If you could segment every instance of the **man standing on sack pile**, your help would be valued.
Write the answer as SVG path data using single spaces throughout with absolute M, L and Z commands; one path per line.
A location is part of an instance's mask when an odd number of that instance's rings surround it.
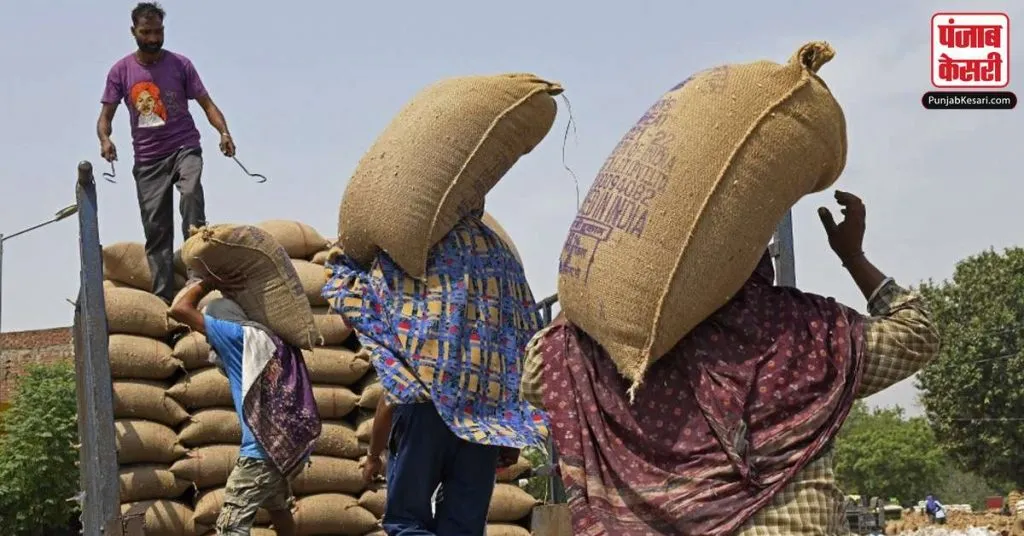
M 864 255 L 865 208 L 860 199 L 846 192 L 835 193 L 846 217 L 838 225 L 825 207 L 819 211 L 831 247 L 868 301 L 869 318 L 830 299 L 774 284 L 774 272 L 768 252 L 740 291 L 724 306 L 686 335 L 667 355 L 651 366 L 632 403 L 627 394 L 630 384 L 620 374 L 602 346 L 561 316 L 528 345 L 522 396 L 548 411 L 573 516 L 574 535 L 738 535 L 742 536 L 848 534 L 843 495 L 834 482 L 831 442 L 855 400 L 866 397 L 912 375 L 936 355 L 940 342 L 920 298 L 881 273 Z
M 337 250 L 326 264 L 332 275 L 323 292 L 332 307 L 357 332 L 360 342 L 371 352 L 372 361 L 385 392 L 377 408 L 364 475 L 367 481 L 381 474 L 383 453 L 387 449 L 387 495 L 383 526 L 388 535 L 406 534 L 456 536 L 483 536 L 498 468 L 514 464 L 522 447 L 543 445 L 546 424 L 543 414 L 520 398 L 518 380 L 521 376 L 522 351 L 541 323 L 523 268 L 510 249 L 482 220 L 479 212 L 463 218 L 430 252 L 426 274 L 422 281 L 409 276 L 386 254 L 379 254 L 368 272 Z M 444 496 L 431 514 L 431 497 L 440 484 Z
M 311 380 L 299 348 L 284 342 L 266 327 L 249 319 L 237 302 L 224 298 L 212 300 L 201 313 L 196 306 L 210 291 L 226 288 L 208 278 L 190 284 L 171 308 L 170 316 L 205 336 L 212 348 L 215 363 L 228 378 L 234 405 L 240 421 L 242 436 L 238 460 L 227 481 L 224 503 L 216 524 L 216 535 L 249 536 L 260 506 L 268 509 L 277 535 L 293 536 L 296 530 L 291 510 L 292 500 L 290 481 L 303 468 L 321 431 L 321 419 L 313 396 Z
M 205 226 L 205 205 L 203 189 L 200 181 L 203 164 L 200 136 L 188 108 L 188 100 L 196 100 L 220 136 L 219 146 L 225 156 L 234 157 L 235 146 L 221 112 L 208 93 L 191 61 L 184 56 L 163 49 L 165 12 L 157 3 L 143 2 L 133 8 L 131 32 L 138 46 L 136 51 L 115 63 L 108 73 L 97 128 L 102 157 L 109 162 L 117 161 L 117 150 L 111 139 L 112 123 L 119 101 L 123 100 L 129 112 L 135 159 L 133 170 L 146 240 L 145 248 L 153 280 L 153 292 L 169 304 L 175 297 L 173 257 L 174 224 L 173 189 L 179 190 L 183 233 L 187 238 L 189 228 Z

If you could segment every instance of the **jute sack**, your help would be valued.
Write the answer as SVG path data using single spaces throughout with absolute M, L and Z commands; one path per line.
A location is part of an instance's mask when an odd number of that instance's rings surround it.
M 145 250 L 144 244 L 136 242 L 118 242 L 102 248 L 104 278 L 147 292 L 152 292 L 153 286 L 153 281 Z M 175 276 L 175 281 L 179 286 L 185 282 L 185 278 L 176 271 Z
M 357 460 L 315 455 L 310 457 L 310 463 L 296 477 L 292 483 L 293 492 L 299 495 L 307 495 L 321 493 L 342 493 L 358 495 L 365 487 L 362 478 L 362 471 Z
M 532 464 L 527 458 L 520 456 L 515 464 L 498 470 L 497 473 L 497 481 L 499 482 L 514 483 L 525 473 L 532 468 Z
M 380 486 L 375 489 L 369 489 L 363 492 L 359 499 L 358 504 L 370 512 L 379 519 L 383 517 L 386 504 L 386 487 Z
M 356 436 L 356 431 L 350 423 L 342 421 L 323 421 L 321 434 L 314 443 L 313 454 L 351 459 L 358 459 L 363 453 L 363 449 L 359 446 L 359 442 Z
M 237 460 L 239 452 L 238 444 L 231 445 L 210 445 L 197 448 L 189 451 L 187 457 L 181 459 L 170 466 L 170 471 L 180 478 L 191 481 L 200 489 L 204 489 L 224 486 Z
M 195 332 L 190 332 L 182 337 L 176 342 L 171 355 L 180 362 L 186 369 L 190 371 L 209 367 L 214 365 L 209 361 L 210 347 L 203 333 Z
M 309 225 L 300 222 L 287 220 L 267 220 L 256 225 L 271 235 L 285 250 L 290 258 L 297 259 L 308 259 L 321 250 L 326 249 L 328 242 L 322 235 Z
M 198 524 L 208 525 L 212 526 L 216 524 L 217 519 L 220 514 L 225 498 L 225 488 L 221 487 L 199 493 L 198 497 L 195 504 L 194 515 L 194 522 Z M 269 513 L 266 509 L 261 507 L 257 511 L 255 522 L 261 524 L 269 524 L 271 520 Z
M 501 523 L 499 524 L 490 524 L 486 525 L 485 536 L 530 536 L 531 532 L 527 529 L 518 525 Z
M 174 430 L 167 426 L 156 422 L 138 419 L 116 419 L 115 424 L 117 458 L 120 465 L 148 463 L 157 464 L 169 464 L 181 458 L 187 451 L 178 443 Z
M 133 288 L 128 285 L 107 279 L 104 279 L 102 285 L 105 290 L 109 288 Z
M 188 412 L 176 401 L 167 395 L 163 384 L 157 382 L 141 380 L 117 380 L 112 382 L 113 408 L 115 419 L 140 419 L 154 421 L 168 426 L 174 427 L 189 418 Z
M 366 409 L 375 409 L 383 393 L 383 388 L 379 381 L 375 381 L 366 385 L 361 392 L 358 404 L 359 407 Z
M 312 389 L 315 401 L 322 419 L 339 419 L 347 416 L 354 410 L 360 397 L 346 387 L 341 386 L 323 385 L 313 385 Z
M 486 212 L 484 212 L 481 221 L 502 240 L 511 251 L 519 263 L 522 264 L 522 260 L 514 243 L 511 238 L 502 226 L 497 221 L 493 216 Z
M 163 341 L 143 336 L 123 334 L 111 334 L 108 338 L 108 356 L 112 378 L 124 379 L 166 380 L 182 369 L 182 363 L 172 356 L 172 349 Z
M 122 517 L 142 517 L 143 530 L 140 534 L 147 536 L 197 536 L 209 530 L 208 526 L 196 525 L 193 521 L 193 510 L 181 502 L 166 500 L 149 500 L 151 501 L 131 502 L 121 504 Z
M 335 493 L 325 493 L 301 497 L 295 502 L 294 516 L 297 527 L 297 536 L 312 536 L 328 534 L 362 535 L 374 530 L 376 526 L 376 518 L 369 512 L 358 505 L 356 499 L 347 495 Z
M 186 447 L 193 448 L 213 444 L 237 444 L 241 442 L 242 431 L 238 415 L 233 408 L 210 408 L 200 410 L 193 413 L 188 422 L 178 433 L 178 441 Z
M 820 41 L 803 45 L 788 63 L 781 65 L 767 61 L 718 67 L 698 73 L 665 94 L 621 140 L 598 174 L 571 227 L 561 255 L 558 294 L 564 315 L 606 348 L 621 373 L 637 387 L 647 369 L 707 317 L 727 302 L 749 278 L 782 216 L 803 196 L 832 186 L 845 166 L 847 147 L 844 113 L 816 71 L 835 54 L 831 46 Z
M 522 519 L 530 514 L 531 510 L 540 502 L 517 486 L 498 482 L 495 486 L 488 512 L 487 521 L 493 523 L 501 523 L 512 522 Z
M 356 418 L 356 439 L 361 443 L 368 443 L 371 437 L 374 418 L 374 411 L 360 411 Z
M 183 405 L 186 409 L 193 410 L 214 407 L 233 407 L 233 400 L 230 389 L 230 385 L 226 376 L 216 366 L 200 370 L 182 378 L 167 390 L 167 394 Z
M 306 297 L 311 306 L 327 306 L 327 301 L 322 295 L 322 291 L 328 280 L 324 266 L 300 259 L 292 259 L 292 262 L 301 284 Z
M 325 265 L 330 255 L 330 250 L 321 250 L 314 254 L 310 261 L 315 264 L 323 266 Z
M 108 332 L 112 334 L 131 334 L 160 339 L 165 338 L 172 330 L 177 328 L 178 324 L 169 318 L 167 314 L 169 309 L 166 303 L 158 297 L 148 292 L 128 287 L 104 289 L 105 304 L 108 326 Z
M 268 233 L 254 226 L 240 225 L 216 225 L 202 228 L 183 244 L 182 257 L 187 266 L 200 273 L 208 273 L 215 277 L 229 279 L 242 275 L 243 290 L 222 293 L 239 304 L 251 320 L 263 324 L 286 341 L 301 348 L 311 348 L 319 338 L 313 322 L 311 310 L 291 260 L 278 242 Z
M 357 353 L 342 347 L 318 347 L 311 351 L 303 351 L 303 357 L 313 383 L 340 385 L 352 385 L 361 379 L 371 367 L 369 362 L 358 357 Z
M 137 465 L 119 468 L 120 502 L 131 502 L 158 499 L 172 499 L 181 496 L 192 485 L 188 481 L 178 478 L 164 465 Z
M 415 277 L 424 276 L 429 249 L 449 232 L 459 220 L 469 212 L 483 207 L 485 196 L 517 161 L 540 143 L 552 126 L 557 108 L 553 96 L 563 92 L 559 84 L 543 80 L 531 74 L 504 74 L 491 76 L 469 76 L 442 80 L 420 91 L 398 114 L 362 158 L 348 183 L 340 206 L 338 235 L 340 244 L 353 259 L 368 267 L 379 250 L 387 252 L 404 271 Z
M 317 307 L 313 309 L 313 317 L 316 328 L 322 337 L 322 346 L 335 346 L 343 344 L 352 334 L 353 330 L 345 323 L 341 315 L 330 312 L 327 307 Z

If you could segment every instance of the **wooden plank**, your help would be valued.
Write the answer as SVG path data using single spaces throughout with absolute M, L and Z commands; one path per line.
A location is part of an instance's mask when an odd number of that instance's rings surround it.
M 102 283 L 102 255 L 98 229 L 98 212 L 96 190 L 91 163 L 84 161 L 79 164 L 76 191 L 78 207 L 80 257 L 80 288 L 75 310 L 74 336 L 78 424 L 80 443 L 81 506 L 83 534 L 91 535 L 108 534 L 105 529 L 114 526 L 121 526 L 118 470 L 113 413 L 112 388 L 108 354 L 108 332 Z
M 538 506 L 533 509 L 531 523 L 531 532 L 532 536 L 572 536 L 571 515 L 567 504 L 555 504 Z

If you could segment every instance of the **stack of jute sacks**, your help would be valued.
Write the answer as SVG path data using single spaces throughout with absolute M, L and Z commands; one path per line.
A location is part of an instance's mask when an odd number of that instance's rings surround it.
M 695 74 L 666 93 L 620 141 L 597 176 L 572 225 L 559 262 L 559 300 L 564 316 L 599 342 L 636 390 L 650 366 L 675 346 L 688 333 L 733 297 L 753 272 L 782 216 L 803 196 L 830 187 L 845 167 L 847 148 L 845 115 L 817 72 L 835 53 L 828 43 L 814 42 L 802 45 L 787 63 L 760 62 L 716 67 Z
M 108 349 L 112 379 L 122 510 L 126 515 L 143 517 L 146 535 L 165 536 L 195 535 L 206 529 L 194 525 L 190 496 L 192 482 L 175 474 L 171 469 L 187 453 L 177 439 L 176 428 L 189 420 L 189 413 L 166 392 L 176 377 L 182 374 L 184 365 L 169 345 L 172 333 L 179 327 L 167 317 L 167 305 L 158 297 L 150 293 L 152 283 L 143 245 L 138 243 L 120 242 L 103 248 L 105 302 L 109 334 Z
M 329 313 L 321 293 L 328 277 L 323 266 L 329 242 L 310 226 L 294 221 L 272 220 L 253 226 L 214 226 L 199 231 L 199 237 L 183 246 L 183 259 L 203 258 L 204 268 L 215 274 L 256 265 L 256 261 L 245 257 L 277 248 L 270 254 L 276 275 L 267 268 L 256 269 L 256 280 L 250 284 L 255 289 L 272 288 L 263 301 L 252 300 L 245 290 L 230 297 L 238 301 L 252 318 L 268 326 L 286 340 L 302 348 L 323 426 L 309 463 L 291 483 L 296 497 L 294 513 L 299 535 L 348 534 L 360 536 L 377 530 L 377 516 L 357 504 L 364 489 L 357 460 L 366 452 L 356 438 L 355 412 L 361 393 L 359 385 L 372 366 L 340 316 Z M 179 441 L 192 448 L 188 458 L 178 462 L 176 469 L 199 488 L 195 505 L 195 523 L 214 524 L 223 503 L 225 485 L 238 453 L 241 429 L 233 409 L 226 377 L 203 361 L 189 379 L 175 386 L 172 391 L 192 413 L 191 421 L 179 433 Z M 184 362 L 187 355 L 199 358 L 210 349 L 201 335 L 192 333 L 178 342 Z M 261 510 L 258 516 L 259 534 L 270 534 L 268 512 Z M 276 277 L 291 283 L 270 282 Z

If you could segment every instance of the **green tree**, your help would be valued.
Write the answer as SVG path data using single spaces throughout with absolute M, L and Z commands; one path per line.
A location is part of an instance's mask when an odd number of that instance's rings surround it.
M 863 401 L 858 401 L 835 439 L 835 470 L 838 482 L 846 493 L 885 498 L 897 497 L 902 503 L 915 502 L 934 490 L 944 478 L 943 455 L 927 422 L 920 417 L 906 419 L 901 408 L 869 410 Z
M 918 375 L 918 386 L 922 391 L 921 400 L 940 444 L 960 466 L 992 482 L 1014 481 L 1017 487 L 1024 487 L 1024 404 L 1024 293 L 1024 248 L 1011 248 L 1000 254 L 990 250 L 957 263 L 952 280 L 939 283 L 928 281 L 919 288 L 927 302 L 943 343 L 939 357 Z
M 0 534 L 19 536 L 34 536 L 55 533 L 68 526 L 78 508 L 77 503 L 70 501 L 79 491 L 78 453 L 75 445 L 78 441 L 74 369 L 70 363 L 30 366 L 19 380 L 17 392 L 0 426 Z

